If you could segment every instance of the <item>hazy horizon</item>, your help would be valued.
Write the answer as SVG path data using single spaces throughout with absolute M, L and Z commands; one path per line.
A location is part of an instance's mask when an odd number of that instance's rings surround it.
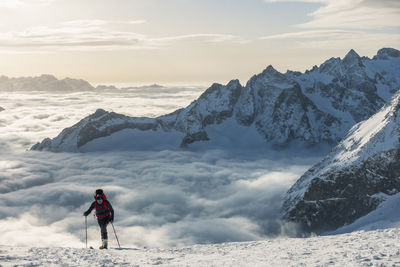
M 343 1 L 323 0 L 254 0 L 242 1 L 220 0 L 216 1 L 174 0 L 141 0 L 123 1 L 89 0 L 84 2 L 76 0 L 1 0 L 0 5 L 0 74 L 12 77 L 35 76 L 45 73 L 52 74 L 59 78 L 67 77 L 83 79 L 96 84 L 126 83 L 131 84 L 193 84 L 205 86 L 214 82 L 225 83 L 233 78 L 244 82 L 270 64 L 283 73 L 288 69 L 302 72 L 332 57 L 343 57 L 351 49 L 355 49 L 360 55 L 372 57 L 382 47 L 400 48 L 400 5 L 398 1 L 356 0 Z
M 121 81 L 100 82 L 82 79 L 89 82 L 93 87 L 100 86 L 114 86 L 121 89 L 123 88 L 136 87 L 145 87 L 160 86 L 168 88 L 189 88 L 206 89 L 214 83 L 218 83 L 225 84 L 232 80 L 238 79 L 241 84 L 244 86 L 251 77 L 260 73 L 269 66 L 267 64 L 264 68 L 254 73 L 245 80 L 233 77 L 229 79 L 221 81 L 193 81 L 159 82 L 143 81 L 145 82 L 137 81 L 133 81 L 119 82 Z M 0 73 L 0 77 L 4 76 L 8 78 L 32 78 L 39 77 L 43 75 L 50 75 L 56 77 L 59 81 L 66 78 L 77 79 L 81 79 L 76 77 L 56 75 L 52 73 L 43 73 L 35 75 L 27 76 L 8 76 Z M 315 66 L 319 66 L 331 58 L 334 58 L 332 56 L 314 65 L 307 68 L 303 71 L 298 70 L 294 69 L 289 69 L 286 71 L 296 71 L 304 73 L 304 72 L 309 71 Z M 356 49 L 351 48 L 357 52 L 360 57 L 367 57 L 371 58 L 377 54 L 379 48 L 376 53 L 371 56 L 366 56 L 358 53 Z M 350 50 L 343 55 L 336 57 L 343 59 Z M 387 47 L 382 47 L 380 49 L 385 48 L 389 48 Z

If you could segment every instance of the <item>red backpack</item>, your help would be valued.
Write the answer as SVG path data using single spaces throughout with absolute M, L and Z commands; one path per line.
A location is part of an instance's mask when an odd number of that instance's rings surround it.
M 96 212 L 96 217 L 99 218 L 104 218 L 110 215 L 111 215 L 111 211 L 108 210 L 110 209 L 107 207 L 106 200 L 107 200 L 106 196 L 103 192 L 101 189 L 101 196 L 103 200 L 104 208 L 110 212 L 108 213 L 108 215 L 102 216 L 98 216 Z M 97 212 L 98 208 L 96 196 L 99 195 L 97 190 L 96 189 L 96 194 L 94 196 L 95 201 L 95 205 L 94 207 Z

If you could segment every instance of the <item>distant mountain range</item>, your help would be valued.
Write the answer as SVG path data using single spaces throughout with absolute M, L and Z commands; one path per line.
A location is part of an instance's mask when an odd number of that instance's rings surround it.
M 0 76 L 0 91 L 54 91 L 64 92 L 73 91 L 89 91 L 96 90 L 96 88 L 94 87 L 86 81 L 79 79 L 75 79 L 67 78 L 59 80 L 55 77 L 51 75 L 42 75 L 38 77 L 27 77 L 11 78 L 4 76 Z M 97 88 L 98 89 L 105 89 L 105 86 L 101 86 Z
M 332 58 L 304 73 L 289 71 L 283 74 L 268 66 L 262 73 L 255 75 L 243 86 L 236 80 L 232 80 L 226 85 L 214 84 L 187 107 L 157 118 L 137 118 L 106 111 L 100 109 L 71 127 L 65 129 L 54 139 L 46 139 L 32 147 L 33 150 L 64 151 L 77 152 L 111 150 L 161 149 L 203 145 L 244 146 L 267 144 L 283 146 L 295 142 L 301 142 L 310 145 L 326 142 L 332 145 L 336 144 L 354 124 L 367 119 L 380 109 L 391 97 L 400 86 L 400 51 L 392 48 L 382 48 L 373 58 L 361 57 L 352 49 L 343 59 Z
M 73 79 L 71 78 L 57 79 L 54 75 L 45 74 L 35 77 L 15 77 L 11 78 L 6 76 L 0 76 L 0 91 L 9 91 L 13 92 L 26 91 L 58 92 L 92 91 L 107 91 L 118 90 L 141 89 L 162 89 L 166 87 L 156 84 L 147 85 L 136 87 L 128 87 L 118 88 L 112 85 L 103 85 L 93 86 L 88 82 L 84 80 L 80 79 Z
M 291 188 L 286 195 L 283 207 L 284 211 L 284 217 L 288 220 L 300 223 L 304 230 L 320 232 L 334 229 L 351 223 L 360 217 L 376 209 L 386 197 L 400 192 L 400 91 L 399 89 L 390 102 L 368 120 L 359 123 L 352 128 L 345 137 L 332 151 L 327 157 L 307 171 Z

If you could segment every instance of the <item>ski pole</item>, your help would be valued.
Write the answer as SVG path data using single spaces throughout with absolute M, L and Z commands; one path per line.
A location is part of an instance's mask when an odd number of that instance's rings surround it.
M 87 247 L 87 216 L 85 216 L 85 225 L 86 239 L 86 249 Z
M 120 245 L 116 232 L 114 226 L 112 222 L 111 222 L 113 230 L 114 230 L 114 233 L 116 237 L 119 247 L 120 248 L 121 248 Z

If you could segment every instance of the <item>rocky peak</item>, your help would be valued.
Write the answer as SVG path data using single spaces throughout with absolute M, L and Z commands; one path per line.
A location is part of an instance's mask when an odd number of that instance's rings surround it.
M 227 85 L 226 84 L 227 88 L 231 88 L 242 87 L 242 85 L 241 85 L 239 80 L 237 79 L 233 79 L 235 80 L 231 80 Z
M 264 88 L 264 89 L 272 87 L 288 87 L 288 85 L 293 85 L 294 82 L 283 74 L 278 71 L 271 65 L 269 65 L 266 69 L 265 68 L 261 74 L 255 75 L 250 79 L 246 85 L 246 87 L 259 88 Z
M 275 79 L 285 79 L 287 78 L 283 74 L 278 71 L 271 65 L 270 65 L 265 69 L 264 69 L 262 73 L 259 75 L 257 75 L 264 78 Z
M 396 49 L 392 48 L 383 48 L 379 50 L 378 50 L 377 54 L 373 59 L 385 60 L 389 58 L 390 57 L 394 58 L 399 57 L 400 57 L 400 51 Z
M 352 60 L 357 59 L 357 60 L 361 58 L 355 51 L 354 49 L 351 49 L 346 55 L 343 60 Z
M 346 55 L 343 60 L 344 65 L 351 66 L 360 66 L 361 68 L 362 64 L 361 58 L 352 48 Z
M 94 112 L 96 113 L 91 114 L 90 117 L 93 118 L 97 118 L 109 113 L 110 112 L 108 112 L 103 109 L 98 109 Z
M 268 65 L 266 69 L 264 69 L 262 73 L 264 74 L 268 74 L 275 75 L 280 74 L 272 65 Z
M 333 57 L 329 59 L 322 64 L 321 64 L 319 68 L 320 72 L 326 73 L 330 73 L 334 74 L 337 69 L 340 65 L 340 58 L 335 58 Z
M 42 81 L 49 82 L 51 82 L 58 81 L 56 77 L 52 75 L 46 74 L 42 74 L 38 79 Z
M 221 84 L 217 83 L 213 83 L 208 89 L 201 94 L 200 99 L 205 99 L 209 97 L 209 95 L 210 95 L 220 90 L 224 86 Z
M 90 83 L 82 79 L 73 79 L 68 77 L 62 80 L 61 81 L 66 83 L 74 89 L 85 89 L 87 88 L 94 89 Z

